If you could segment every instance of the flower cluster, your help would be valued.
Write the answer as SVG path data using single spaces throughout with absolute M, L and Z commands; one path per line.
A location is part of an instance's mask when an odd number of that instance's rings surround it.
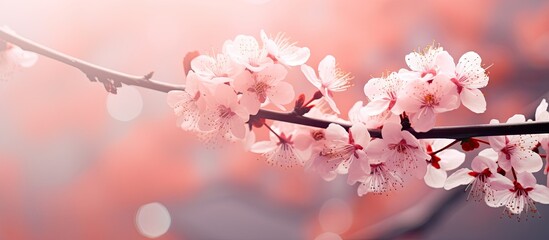
M 348 185 L 358 184 L 357 192 L 360 196 L 369 193 L 380 194 L 403 186 L 406 179 L 413 177 L 422 178 L 429 187 L 450 189 L 466 184 L 470 190 L 469 197 L 484 201 L 491 207 L 505 206 L 509 214 L 519 214 L 524 211 L 535 213 L 534 202 L 549 203 L 549 187 L 537 184 L 532 174 L 541 170 L 543 163 L 537 149 L 541 146 L 546 152 L 549 148 L 549 135 L 494 136 L 485 141 L 478 139 L 417 139 L 412 132 L 426 132 L 434 127 L 437 114 L 455 110 L 462 104 L 476 114 L 486 111 L 486 102 L 480 89 L 488 85 L 488 77 L 476 52 L 466 52 L 456 63 L 448 52 L 437 46 L 428 47 L 424 51 L 409 53 L 405 59 L 409 69 L 402 69 L 382 77 L 370 79 L 363 88 L 368 103 L 358 102 L 348 111 L 349 121 L 339 117 L 341 112 L 333 98 L 334 93 L 345 91 L 352 86 L 350 74 L 338 68 L 334 56 L 328 55 L 321 60 L 316 70 L 307 64 L 310 54 L 309 49 L 292 43 L 281 34 L 272 38 L 262 31 L 260 41 L 251 36 L 240 35 L 224 43 L 222 52 L 212 56 L 200 55 L 191 60 L 191 69 L 187 74 L 185 91 L 171 91 L 168 95 L 168 102 L 178 117 L 181 128 L 196 132 L 213 147 L 227 141 L 242 141 L 249 151 L 260 154 L 271 164 L 283 167 L 301 166 L 329 181 L 340 175 L 346 175 Z M 328 120 L 332 122 L 326 129 L 310 127 L 276 121 L 268 124 L 258 113 L 264 107 L 270 104 L 284 111 L 295 98 L 294 86 L 285 78 L 295 66 L 300 66 L 301 81 L 309 82 L 318 90 L 308 102 L 302 93 L 294 103 L 293 116 Z M 471 151 L 480 147 L 480 143 L 491 146 L 479 153 L 471 162 L 471 168 L 459 168 L 466 160 L 465 152 L 449 148 L 457 143 L 461 143 L 463 151 Z M 548 121 L 547 102 L 543 101 L 536 114 L 536 121 Z M 254 128 L 269 129 L 270 139 L 257 141 Z M 526 121 L 524 116 L 516 115 L 508 120 L 509 123 Z M 381 138 L 372 138 L 369 129 L 381 129 Z

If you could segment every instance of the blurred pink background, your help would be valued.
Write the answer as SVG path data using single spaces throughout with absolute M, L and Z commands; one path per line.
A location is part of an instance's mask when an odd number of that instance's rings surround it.
M 138 210 L 142 205 L 158 202 L 169 211 L 170 228 L 156 239 L 370 239 L 406 227 L 407 221 L 392 220 L 396 214 L 405 212 L 409 223 L 420 221 L 448 193 L 443 190 L 431 190 L 420 180 L 408 180 L 404 189 L 381 196 L 356 197 L 356 187 L 349 186 L 340 178 L 328 183 L 300 168 L 287 170 L 269 166 L 257 155 L 246 153 L 238 143 L 218 151 L 206 150 L 194 135 L 178 129 L 171 109 L 167 106 L 164 93 L 138 88 L 139 95 L 108 96 L 100 84 L 90 82 L 77 70 L 41 56 L 36 66 L 19 72 L 9 82 L 0 82 L 0 239 L 147 239 L 148 233 L 139 226 Z M 336 94 L 335 98 L 344 113 L 356 101 L 365 99 L 361 88 L 369 78 L 405 67 L 404 55 L 434 42 L 439 43 L 457 59 L 464 53 L 471 50 L 479 53 L 490 74 L 490 83 L 484 90 L 488 104 L 487 112 L 478 116 L 463 108 L 440 116 L 438 125 L 458 125 L 486 123 L 493 118 L 504 120 L 516 113 L 531 114 L 549 89 L 549 3 L 545 1 L 475 1 L 328 1 L 253 0 L 77 1 L 62 0 L 42 1 L 1 0 L 0 25 L 8 25 L 21 35 L 50 47 L 100 65 L 132 74 L 144 74 L 155 70 L 155 79 L 173 83 L 183 83 L 182 59 L 187 52 L 197 50 L 202 52 L 219 51 L 224 41 L 242 33 L 258 37 L 261 29 L 273 34 L 284 32 L 293 40 L 311 49 L 310 65 L 315 66 L 327 53 L 335 56 L 341 68 L 355 76 L 355 85 L 347 94 Z M 549 234 L 546 226 L 549 210 L 547 206 L 538 206 L 543 217 L 526 223 L 500 218 L 503 210 L 461 199 L 428 229 L 404 237 L 434 239 L 462 239 L 461 234 L 467 232 L 467 238 L 536 238 Z M 291 78 L 299 91 L 310 95 L 315 91 L 299 73 Z M 134 108 L 136 117 L 129 121 L 116 120 L 117 115 L 133 115 L 115 106 L 120 102 Z

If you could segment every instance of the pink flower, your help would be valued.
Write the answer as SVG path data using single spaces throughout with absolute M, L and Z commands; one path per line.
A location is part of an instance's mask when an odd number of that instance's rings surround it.
M 405 93 L 399 104 L 406 113 L 414 113 L 410 118 L 412 126 L 417 132 L 424 132 L 428 131 L 434 127 L 436 118 L 436 114 L 453 110 L 459 107 L 459 102 L 457 94 L 455 90 L 455 85 L 448 81 L 446 76 L 441 75 L 437 75 L 432 82 L 418 80 L 410 82 L 406 88 Z
M 268 51 L 264 47 L 260 47 L 257 41 L 254 37 L 250 36 L 242 35 L 238 35 L 233 41 L 229 40 L 225 42 L 223 50 L 226 53 L 237 63 L 243 65 L 248 69 L 253 72 L 257 72 L 262 70 L 269 65 L 273 63 L 272 59 L 268 57 Z
M 373 78 L 368 81 L 364 87 L 364 94 L 368 97 L 369 101 L 364 109 L 365 113 L 371 116 L 377 115 L 382 113 L 386 111 L 390 111 L 396 106 L 398 97 L 401 93 L 405 85 L 403 80 L 399 78 L 397 73 L 393 72 L 388 76 L 380 78 Z M 394 113 L 399 114 L 403 111 L 393 111 Z
M 216 54 L 214 57 L 206 55 L 202 55 L 198 56 L 191 61 L 191 67 L 193 71 L 207 81 L 210 81 L 214 83 L 221 83 L 232 82 L 233 79 L 244 70 L 245 67 L 235 62 L 225 53 L 223 54 Z
M 200 118 L 198 125 L 199 129 L 205 132 L 204 137 L 207 142 L 212 144 L 214 147 L 222 142 L 222 140 L 231 140 L 235 138 L 240 139 L 244 138 L 246 133 L 246 127 L 245 123 L 249 118 L 249 114 L 244 107 L 238 104 L 237 100 L 237 96 L 234 90 L 229 86 L 225 84 L 219 84 L 216 87 L 214 92 L 211 97 L 208 108 Z
M 490 187 L 490 181 L 494 179 L 497 173 L 498 166 L 496 162 L 497 158 L 497 154 L 491 149 L 485 149 L 477 156 L 472 160 L 471 167 L 473 169 L 465 168 L 461 168 L 448 177 L 444 185 L 444 189 L 449 190 L 461 185 L 468 185 L 469 193 L 467 199 L 471 197 L 475 200 L 479 200 L 486 199 L 486 201 L 493 201 L 493 191 Z
M 377 115 L 372 116 L 368 115 L 367 111 L 364 107 L 362 101 L 357 101 L 351 108 L 348 113 L 349 119 L 352 123 L 360 123 L 365 125 L 369 129 L 373 129 L 380 128 L 387 122 L 396 122 L 396 123 L 400 122 L 399 116 L 392 113 L 391 111 L 387 110 Z
M 431 157 L 427 166 L 427 170 L 424 179 L 425 183 L 429 186 L 435 188 L 443 188 L 447 179 L 447 171 L 455 169 L 463 163 L 465 159 L 465 153 L 459 151 L 454 149 L 447 149 L 440 152 L 434 155 L 432 152 L 442 148 L 451 143 L 453 141 L 450 139 L 436 139 L 431 142 L 433 143 L 428 143 L 427 148 L 427 152 L 429 152 Z
M 512 181 L 504 176 L 497 174 L 495 180 L 491 181 L 491 187 L 495 190 L 494 195 L 494 201 L 487 202 L 488 206 L 495 207 L 506 206 L 506 211 L 510 216 L 514 214 L 518 215 L 524 211 L 528 214 L 534 215 L 538 212 L 535 206 L 535 202 L 539 202 L 545 204 L 549 204 L 549 188 L 542 185 L 536 184 L 536 180 L 533 174 L 528 172 L 516 173 L 516 180 Z
M 402 79 L 407 80 L 421 80 L 426 81 L 434 79 L 438 74 L 440 72 L 447 72 L 451 68 L 453 64 L 453 60 L 449 54 L 440 47 L 430 46 L 421 53 L 413 52 L 405 56 L 405 60 L 407 64 L 411 71 L 403 69 L 399 70 L 399 75 Z
M 206 89 L 202 87 L 200 82 L 201 80 L 193 71 L 189 71 L 186 81 L 185 91 L 176 90 L 168 92 L 167 98 L 167 102 L 170 107 L 174 109 L 174 113 L 178 118 L 178 123 L 181 128 L 185 130 L 198 130 L 198 124 L 201 114 L 206 110 L 206 103 L 205 99 L 206 93 Z
M 349 166 L 354 161 L 359 161 L 356 159 L 365 159 L 366 155 L 364 149 L 370 141 L 370 136 L 366 127 L 361 124 L 356 124 L 351 127 L 348 132 L 340 125 L 332 123 L 328 127 L 325 132 L 325 145 L 318 155 L 312 159 L 311 163 L 308 167 L 323 176 L 334 176 L 333 172 L 340 174 L 346 174 L 350 171 Z
M 259 141 L 252 145 L 251 150 L 252 152 L 261 154 L 265 157 L 267 162 L 272 165 L 278 165 L 282 167 L 290 168 L 297 165 L 302 166 L 310 154 L 309 148 L 300 149 L 294 142 L 294 137 L 298 130 L 294 125 L 288 124 L 281 124 L 280 128 L 275 125 L 270 127 L 276 134 L 271 131 L 270 137 L 270 141 Z
M 334 111 L 339 114 L 340 112 L 332 98 L 334 92 L 341 92 L 347 90 L 351 85 L 350 80 L 352 79 L 348 73 L 344 73 L 338 68 L 336 68 L 336 64 L 334 56 L 328 55 L 320 62 L 318 68 L 319 75 L 318 78 L 313 68 L 305 64 L 300 67 L 307 80 L 313 84 L 316 88 L 320 90 L 326 100 Z
M 389 170 L 389 168 L 383 161 L 378 163 L 370 164 L 367 171 L 363 178 L 359 180 L 360 184 L 357 190 L 359 196 L 362 196 L 370 192 L 376 194 L 380 194 L 388 191 L 397 189 L 399 186 L 402 187 L 403 181 L 401 177 L 397 172 Z
M 496 136 L 488 137 L 491 146 L 498 154 L 498 163 L 500 167 L 506 171 L 510 171 L 512 167 L 518 172 L 538 172 L 542 167 L 543 163 L 541 157 L 536 153 L 531 150 L 537 145 L 537 139 L 531 135 L 512 135 L 510 136 Z M 507 123 L 518 123 L 525 122 L 525 116 L 517 114 L 507 120 Z M 489 123 L 499 123 L 499 121 L 494 119 Z
M 274 64 L 268 66 L 260 72 L 248 73 L 250 72 L 245 72 L 235 80 L 234 85 L 235 90 L 242 93 L 240 100 L 240 104 L 248 110 L 250 114 L 256 115 L 261 105 L 269 101 L 280 108 L 284 109 L 283 105 L 292 102 L 295 96 L 295 93 L 292 85 L 282 81 L 286 77 L 287 71 L 284 67 L 278 64 Z
M 0 80 L 7 80 L 17 69 L 22 67 L 27 68 L 33 66 L 37 62 L 38 56 L 36 53 L 22 50 L 21 48 L 10 43 L 5 42 L 0 39 Z
M 414 172 L 422 177 L 424 173 L 426 160 L 430 159 L 430 157 L 420 143 L 412 134 L 407 131 L 402 131 L 399 123 L 387 122 L 382 129 L 382 135 L 383 139 L 378 141 L 372 141 L 367 148 L 367 153 L 375 158 L 379 158 L 386 162 L 389 167 L 398 171 L 404 172 L 408 172 L 408 170 L 414 170 Z
M 284 34 L 280 33 L 276 35 L 274 39 L 269 38 L 265 32 L 261 29 L 260 35 L 264 45 L 268 52 L 270 57 L 279 62 L 285 65 L 290 66 L 296 66 L 304 64 L 308 60 L 310 56 L 310 52 L 309 48 L 305 47 L 299 47 L 295 46 L 295 43 L 290 43 L 288 39 L 284 37 Z
M 485 70 L 481 65 L 481 58 L 476 52 L 466 52 L 459 60 L 457 66 L 453 66 L 453 58 L 452 60 L 452 64 L 448 64 L 451 68 L 448 73 L 451 79 L 450 80 L 457 86 L 457 90 L 460 96 L 461 101 L 465 107 L 476 113 L 483 113 L 486 109 L 486 101 L 483 94 L 479 89 L 487 86 L 489 79 L 485 72 Z

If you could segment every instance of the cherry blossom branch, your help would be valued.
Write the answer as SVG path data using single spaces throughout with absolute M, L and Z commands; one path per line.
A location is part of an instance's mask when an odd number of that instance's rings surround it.
M 107 91 L 112 93 L 116 93 L 116 89 L 124 84 L 136 86 L 163 92 L 168 92 L 174 90 L 184 90 L 184 85 L 175 85 L 158 81 L 152 79 L 153 72 L 143 76 L 131 75 L 98 66 L 82 60 L 57 51 L 34 42 L 4 29 L 0 29 L 0 38 L 24 49 L 45 56 L 76 68 L 82 71 L 92 81 L 98 81 L 104 84 Z M 440 127 L 436 127 L 429 131 L 420 133 L 416 132 L 412 129 L 407 129 L 417 138 L 435 138 L 464 139 L 473 137 L 507 135 L 532 134 L 549 133 L 549 122 L 527 122 L 529 123 L 511 124 L 506 123 Z M 257 113 L 256 117 L 280 121 L 321 128 L 326 128 L 333 122 L 305 117 L 294 112 L 284 113 L 262 109 Z M 377 129 L 369 129 L 371 137 L 381 138 L 381 131 Z M 350 124 L 338 123 L 348 130 Z

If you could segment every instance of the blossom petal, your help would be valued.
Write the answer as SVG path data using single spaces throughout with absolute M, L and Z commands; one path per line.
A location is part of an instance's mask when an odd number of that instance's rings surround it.
M 449 73 L 453 74 L 455 72 L 455 68 L 456 66 L 453 57 L 446 51 L 441 51 L 437 56 L 435 62 L 436 60 L 436 64 L 441 72 Z
M 277 145 L 275 142 L 271 141 L 261 141 L 255 143 L 251 146 L 250 151 L 256 153 L 266 153 L 274 150 L 275 148 L 276 150 Z
M 292 85 L 286 82 L 279 82 L 279 83 L 269 90 L 268 93 L 269 100 L 275 104 L 281 104 L 279 105 L 287 104 L 293 101 L 295 94 L 294 89 Z
M 485 98 L 483 94 L 479 89 L 475 89 L 463 88 L 460 94 L 461 101 L 465 107 L 476 113 L 482 113 L 486 111 L 486 102 Z
M 444 185 L 444 189 L 448 190 L 456 187 L 460 185 L 465 185 L 470 183 L 476 178 L 472 176 L 468 173 L 473 172 L 469 169 L 467 168 L 463 168 L 456 171 L 447 178 Z
M 440 159 L 440 165 L 441 169 L 447 171 L 452 170 L 460 166 L 464 161 L 466 156 L 465 153 L 459 151 L 455 149 L 449 149 L 441 152 L 437 154 Z
M 325 81 L 333 79 L 335 75 L 336 66 L 336 62 L 335 58 L 331 55 L 327 55 L 319 64 L 318 70 L 320 79 L 324 82 Z
M 532 191 L 528 192 L 528 196 L 530 196 L 534 201 L 545 204 L 549 204 L 549 188 L 545 186 L 537 184 L 533 187 Z
M 246 133 L 246 127 L 245 123 L 240 117 L 234 116 L 229 121 L 231 133 L 237 138 L 242 139 L 245 137 Z
M 350 130 L 354 139 L 355 143 L 361 145 L 362 147 L 366 147 L 370 141 L 370 135 L 365 125 L 361 124 L 353 124 L 355 125 L 351 126 Z
M 391 102 L 385 99 L 378 99 L 376 100 L 371 101 L 364 107 L 364 111 L 370 116 L 374 116 L 379 114 L 387 110 Z
M 322 85 L 321 81 L 316 75 L 315 70 L 311 67 L 305 64 L 303 65 L 301 65 L 301 70 L 304 75 L 308 81 L 312 84 L 317 88 L 320 89 L 321 85 Z
M 540 170 L 543 166 L 543 162 L 541 157 L 536 153 L 532 151 L 528 150 L 523 150 L 521 151 L 517 151 L 512 155 L 511 162 L 512 166 L 514 167 L 517 172 L 536 172 Z
M 346 130 L 341 126 L 338 124 L 332 123 L 327 127 L 325 132 L 325 136 L 328 141 L 340 140 L 341 141 L 348 141 L 348 134 Z
M 447 176 L 447 174 L 445 170 L 439 169 L 434 168 L 432 165 L 428 165 L 426 174 L 424 176 L 424 180 L 427 185 L 434 188 L 441 188 L 444 186 Z

